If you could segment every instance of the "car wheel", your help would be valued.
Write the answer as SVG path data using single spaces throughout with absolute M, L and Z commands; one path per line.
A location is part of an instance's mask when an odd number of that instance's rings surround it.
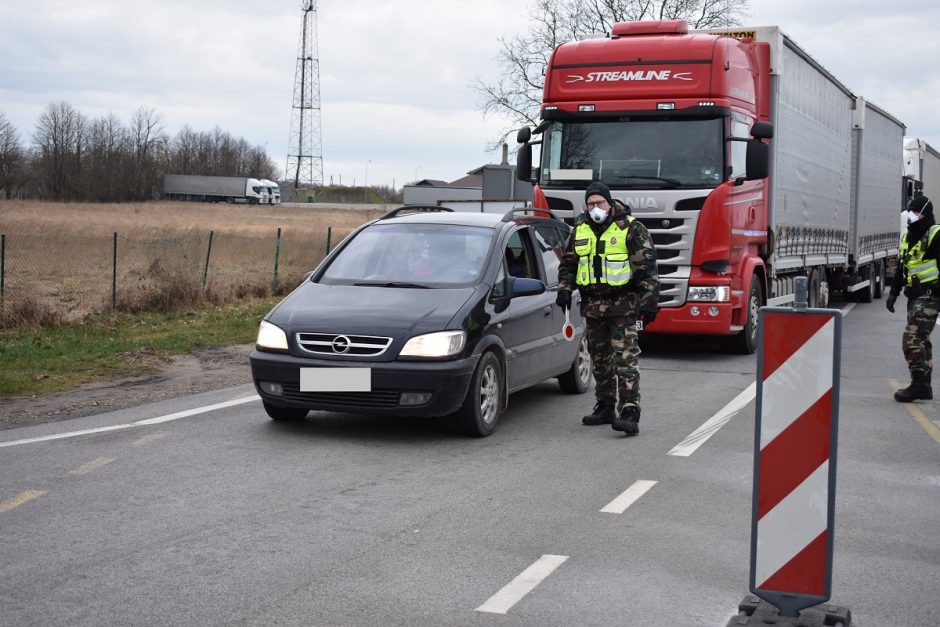
M 561 390 L 567 394 L 580 394 L 586 392 L 590 384 L 592 376 L 592 363 L 586 337 L 582 337 L 577 354 L 569 370 L 558 377 L 558 382 Z
M 472 377 L 467 394 L 461 407 L 454 416 L 457 429 L 465 434 L 478 437 L 485 437 L 494 432 L 501 410 L 503 393 L 503 384 L 502 367 L 500 361 L 494 353 L 486 352 L 481 357 Z
M 294 421 L 303 419 L 307 415 L 308 410 L 300 408 L 279 406 L 271 404 L 263 400 L 263 407 L 271 419 L 278 421 Z
M 751 279 L 748 295 L 746 317 L 743 330 L 735 335 L 722 338 L 721 343 L 724 350 L 729 353 L 746 354 L 752 354 L 757 348 L 758 316 L 759 310 L 762 304 L 762 291 L 759 277 L 755 274 Z

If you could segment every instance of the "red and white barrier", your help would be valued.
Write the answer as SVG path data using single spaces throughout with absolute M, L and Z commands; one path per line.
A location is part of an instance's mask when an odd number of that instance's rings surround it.
M 758 395 L 755 446 L 754 508 L 752 522 L 751 591 L 777 606 L 785 616 L 827 600 L 830 594 L 838 399 L 838 382 L 841 323 L 841 313 L 835 310 L 799 310 L 779 308 L 763 308 L 760 313 L 760 341 L 758 359 Z

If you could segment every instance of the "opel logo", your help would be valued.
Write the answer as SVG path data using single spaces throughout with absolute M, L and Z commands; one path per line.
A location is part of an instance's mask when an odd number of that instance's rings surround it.
M 346 336 L 341 335 L 335 337 L 331 345 L 335 353 L 343 354 L 347 352 L 350 348 L 351 343 L 350 339 Z

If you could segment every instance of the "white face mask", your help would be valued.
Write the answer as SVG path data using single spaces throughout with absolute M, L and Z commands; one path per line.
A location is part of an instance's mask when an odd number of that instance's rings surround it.
M 921 215 L 912 211 L 907 211 L 907 220 L 908 224 L 912 224 L 918 221 L 921 217 Z
M 596 207 L 591 210 L 589 214 L 592 220 L 597 223 L 603 223 L 607 216 L 607 212 L 603 209 Z

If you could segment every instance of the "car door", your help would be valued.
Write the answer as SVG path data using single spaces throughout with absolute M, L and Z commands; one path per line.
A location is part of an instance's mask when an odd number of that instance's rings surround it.
M 515 389 L 546 378 L 544 361 L 553 357 L 553 310 L 555 297 L 553 293 L 545 292 L 537 295 L 512 298 L 508 306 L 509 316 L 506 324 L 509 328 L 507 335 L 513 355 L 507 378 L 510 389 Z M 506 277 L 544 279 L 537 259 L 530 229 L 525 225 L 510 234 L 503 246 L 504 265 Z
M 558 268 L 562 258 L 569 231 L 566 225 L 547 222 L 532 226 L 532 232 L 547 290 L 553 303 L 557 294 L 558 280 Z M 565 313 L 560 307 L 554 306 L 552 312 L 553 347 L 550 357 L 544 365 L 550 377 L 569 368 L 577 353 L 576 342 L 568 342 L 561 331 L 566 319 Z M 583 335 L 584 326 L 579 307 L 580 296 L 576 290 L 573 295 L 573 307 L 569 314 L 569 320 L 576 329 L 578 340 Z

